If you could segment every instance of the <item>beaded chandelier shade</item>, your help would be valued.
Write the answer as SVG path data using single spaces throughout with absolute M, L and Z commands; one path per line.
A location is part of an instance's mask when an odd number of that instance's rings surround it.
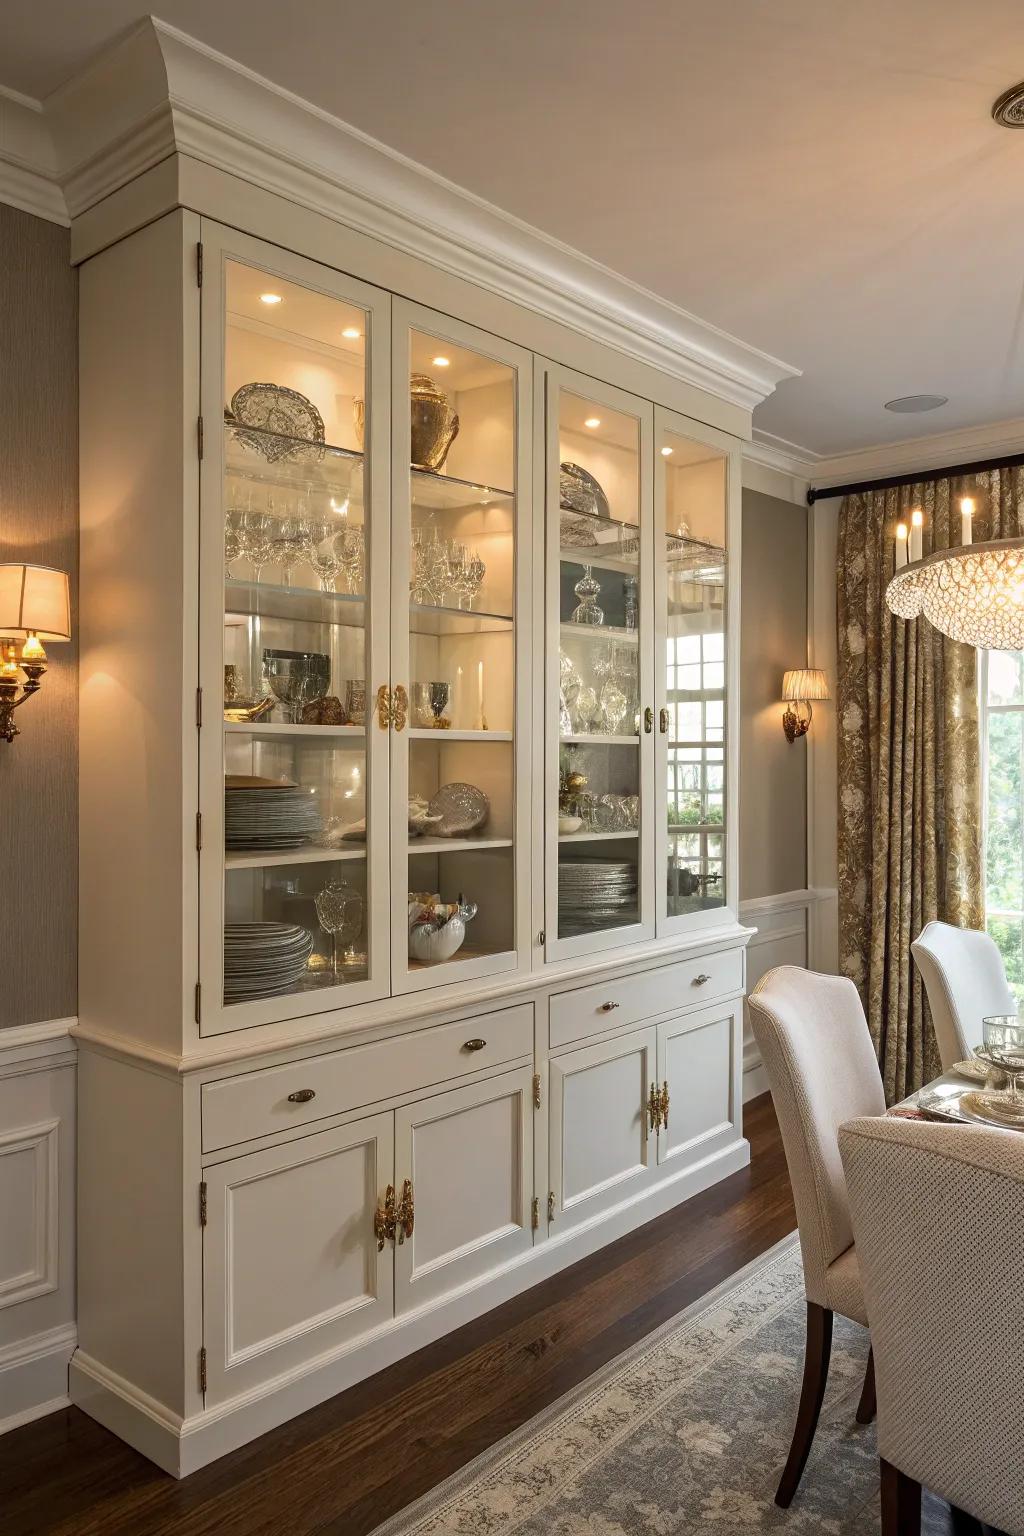
M 922 615 L 943 634 L 981 649 L 1024 651 L 1024 537 L 945 549 L 898 569 L 886 589 L 886 604 L 895 615 L 908 620 Z

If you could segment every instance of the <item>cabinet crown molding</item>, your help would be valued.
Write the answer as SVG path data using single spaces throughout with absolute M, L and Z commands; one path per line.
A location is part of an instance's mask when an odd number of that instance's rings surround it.
M 748 411 L 799 370 L 733 337 L 371 138 L 364 133 L 154 17 L 146 17 L 45 101 L 41 119 L 52 139 L 53 174 L 66 219 L 74 219 L 172 154 L 187 156 L 248 181 L 533 310 Z

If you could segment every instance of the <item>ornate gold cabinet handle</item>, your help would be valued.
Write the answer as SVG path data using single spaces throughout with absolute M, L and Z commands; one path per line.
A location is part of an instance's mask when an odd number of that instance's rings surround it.
M 644 727 L 645 733 L 650 734 L 653 729 L 653 721 L 654 717 L 652 708 L 649 706 L 644 709 Z
M 289 1102 L 301 1104 L 307 1103 L 315 1098 L 315 1090 L 308 1088 L 304 1088 L 291 1093 L 287 1097 Z
M 404 730 L 407 720 L 408 710 L 408 695 L 405 687 L 399 683 L 394 690 L 392 713 L 392 722 L 396 731 Z
M 649 1126 L 651 1131 L 657 1131 L 661 1122 L 661 1098 L 656 1083 L 652 1081 L 647 1104 L 647 1108 L 649 1119 Z
M 397 1241 L 400 1246 L 406 1239 L 412 1237 L 414 1229 L 414 1208 L 413 1187 L 410 1180 L 405 1180 L 397 1210 Z
M 667 1080 L 663 1082 L 660 1098 L 660 1112 L 662 1125 L 667 1131 L 669 1123 L 669 1107 L 670 1103 L 669 1086 Z
M 383 1206 L 378 1205 L 374 1219 L 374 1230 L 377 1242 L 378 1253 L 383 1250 L 387 1241 L 394 1241 L 396 1230 L 395 1189 L 390 1183 L 385 1194 Z
M 661 707 L 659 714 L 659 723 L 660 733 L 664 735 L 668 734 L 669 726 L 669 710 L 665 707 Z
M 376 702 L 378 726 L 382 730 L 388 730 L 391 720 L 391 692 L 387 684 L 382 684 L 377 688 Z

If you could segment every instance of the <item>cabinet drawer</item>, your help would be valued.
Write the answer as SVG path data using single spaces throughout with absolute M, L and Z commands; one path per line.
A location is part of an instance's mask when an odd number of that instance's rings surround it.
M 611 981 L 599 983 L 553 996 L 550 1001 L 550 1045 L 553 1049 L 614 1027 L 625 1026 L 691 1004 L 703 1003 L 716 997 L 742 991 L 743 982 L 743 951 L 737 948 L 711 955 L 687 960 Z
M 533 1004 L 524 1004 L 488 1015 L 426 1029 L 394 1039 L 336 1051 L 210 1083 L 202 1087 L 202 1145 L 205 1152 L 306 1125 L 317 1120 L 533 1054 Z M 484 1042 L 470 1049 L 468 1042 Z

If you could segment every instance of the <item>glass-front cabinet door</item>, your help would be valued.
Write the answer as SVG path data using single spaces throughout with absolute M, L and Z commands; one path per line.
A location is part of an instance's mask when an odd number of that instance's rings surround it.
M 392 990 L 404 992 L 510 970 L 525 962 L 529 949 L 529 770 L 525 756 L 529 729 L 530 643 L 530 472 L 526 445 L 531 419 L 531 359 L 529 354 L 440 314 L 395 299 L 393 310 L 392 490 L 393 500 L 391 691 L 389 704 L 392 759 Z
M 739 460 L 730 439 L 658 408 L 655 414 L 655 462 L 656 664 L 658 680 L 657 802 L 665 817 L 657 838 L 658 934 L 720 921 L 723 907 L 736 908 L 735 838 L 736 786 L 727 749 L 736 728 L 737 691 L 730 681 L 738 641 L 731 618 L 737 612 Z
M 340 275 L 252 240 L 204 226 L 203 347 L 203 456 L 201 464 L 201 812 L 200 912 L 203 1034 L 246 1027 L 384 996 L 390 984 L 386 934 L 388 761 L 385 739 L 372 730 L 376 689 L 386 685 L 389 540 L 388 452 L 388 297 Z
M 545 868 L 547 957 L 555 959 L 601 950 L 654 935 L 653 901 L 653 566 L 651 540 L 653 408 L 647 403 L 550 364 L 546 369 L 547 657 Z

